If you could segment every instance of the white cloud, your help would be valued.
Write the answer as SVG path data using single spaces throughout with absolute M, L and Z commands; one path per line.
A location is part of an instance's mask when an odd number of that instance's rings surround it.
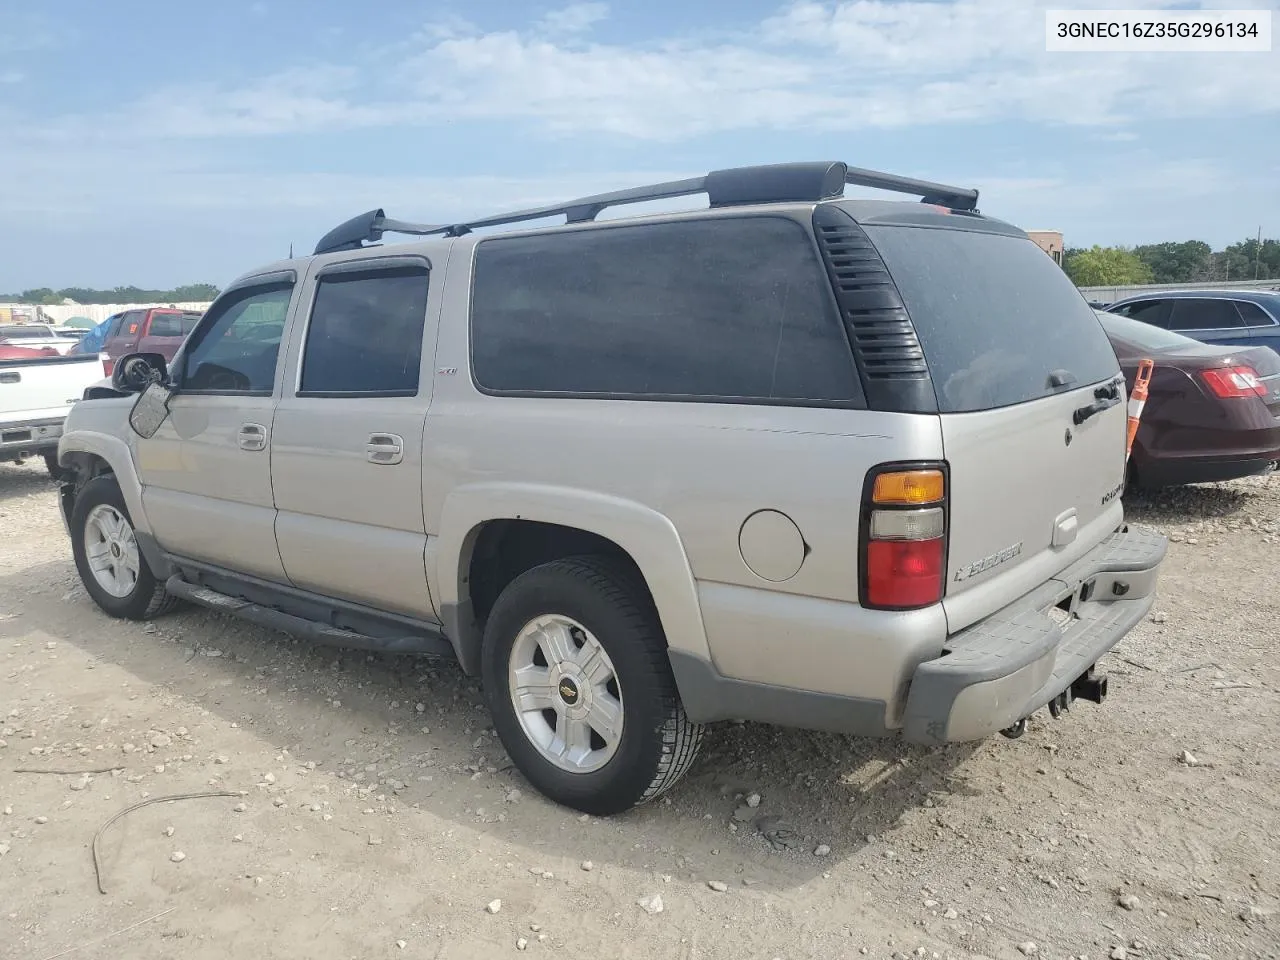
M 579 34 L 587 31 L 597 23 L 607 18 L 609 11 L 608 4 L 600 2 L 584 2 L 573 4 L 546 14 L 539 23 L 542 32 L 549 34 Z
M 762 130 L 842 131 L 1010 120 L 1122 129 L 1142 120 L 1275 114 L 1280 101 L 1262 92 L 1280 87 L 1280 63 L 1274 55 L 1051 53 L 1044 51 L 1044 0 L 905 0 L 800 0 L 759 21 L 717 37 L 672 35 L 628 44 L 591 41 L 587 32 L 608 13 L 604 3 L 580 3 L 549 13 L 527 30 L 482 31 L 458 19 L 437 22 L 363 62 L 289 70 L 235 89 L 209 84 L 159 90 L 109 119 L 76 117 L 67 126 L 79 135 L 96 126 L 129 137 L 200 137 L 262 135 L 408 125 L 429 126 L 460 120 L 515 122 L 552 134 L 604 133 L 663 143 L 715 132 Z M 1127 0 L 1137 7 L 1155 0 Z

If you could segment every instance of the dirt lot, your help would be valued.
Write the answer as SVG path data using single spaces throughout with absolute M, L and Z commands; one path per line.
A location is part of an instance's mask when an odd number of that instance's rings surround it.
M 1107 661 L 1112 695 L 1103 708 L 1081 703 L 1060 721 L 1038 716 L 1024 738 L 936 750 L 736 724 L 717 730 L 688 780 L 666 802 L 611 821 L 584 818 L 543 801 L 519 779 L 490 730 L 477 687 L 451 665 L 314 649 L 206 612 L 186 611 L 145 627 L 100 616 L 78 585 L 49 480 L 32 466 L 0 471 L 0 956 L 28 960 L 99 957 L 470 958 L 552 954 L 604 958 L 1080 957 L 1280 958 L 1280 697 L 1276 655 L 1280 558 L 1280 478 L 1198 488 L 1129 506 L 1130 517 L 1174 536 L 1155 612 Z M 109 817 L 140 799 L 213 790 L 246 794 L 149 805 L 115 823 L 101 841 L 104 895 L 97 890 L 89 842 Z

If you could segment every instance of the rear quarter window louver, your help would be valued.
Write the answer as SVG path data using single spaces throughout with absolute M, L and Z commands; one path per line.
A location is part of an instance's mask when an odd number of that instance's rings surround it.
M 820 205 L 814 213 L 815 232 L 866 393 L 869 408 L 888 411 L 928 413 L 937 412 L 937 403 L 921 344 L 898 291 L 883 260 L 865 232 L 848 214 L 834 205 Z

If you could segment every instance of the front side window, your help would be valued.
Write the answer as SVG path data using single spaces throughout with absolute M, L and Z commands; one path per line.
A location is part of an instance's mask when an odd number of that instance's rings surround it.
M 273 390 L 276 365 L 293 286 L 293 282 L 283 281 L 275 284 L 244 288 L 230 292 L 210 308 L 201 327 L 195 333 L 184 358 L 181 385 L 182 392 L 197 392 L 269 395 Z
M 497 393 L 591 396 L 605 398 L 775 402 L 826 405 L 857 405 L 863 402 L 848 340 L 843 330 L 809 230 L 781 216 L 695 220 L 636 226 L 619 226 L 487 240 L 477 245 L 473 285 L 471 345 L 473 374 L 481 389 Z
M 1140 322 L 1167 329 L 1170 310 L 1169 300 L 1146 300 L 1128 304 L 1115 310 L 1116 314 L 1129 317 Z
M 424 264 L 322 275 L 318 282 L 305 345 L 298 395 L 344 395 L 415 396 L 418 390 L 428 287 L 428 269 Z

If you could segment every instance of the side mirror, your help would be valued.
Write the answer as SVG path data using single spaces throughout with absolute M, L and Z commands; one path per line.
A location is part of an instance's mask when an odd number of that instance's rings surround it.
M 140 393 L 130 412 L 129 419 L 130 426 L 137 435 L 145 439 L 149 439 L 154 436 L 169 414 L 168 403 L 172 393 L 169 388 L 158 382 L 152 382 Z
M 163 355 L 156 353 L 134 353 L 122 357 L 115 365 L 112 380 L 112 387 L 122 393 L 141 393 L 153 384 L 164 384 L 168 378 L 167 364 Z

